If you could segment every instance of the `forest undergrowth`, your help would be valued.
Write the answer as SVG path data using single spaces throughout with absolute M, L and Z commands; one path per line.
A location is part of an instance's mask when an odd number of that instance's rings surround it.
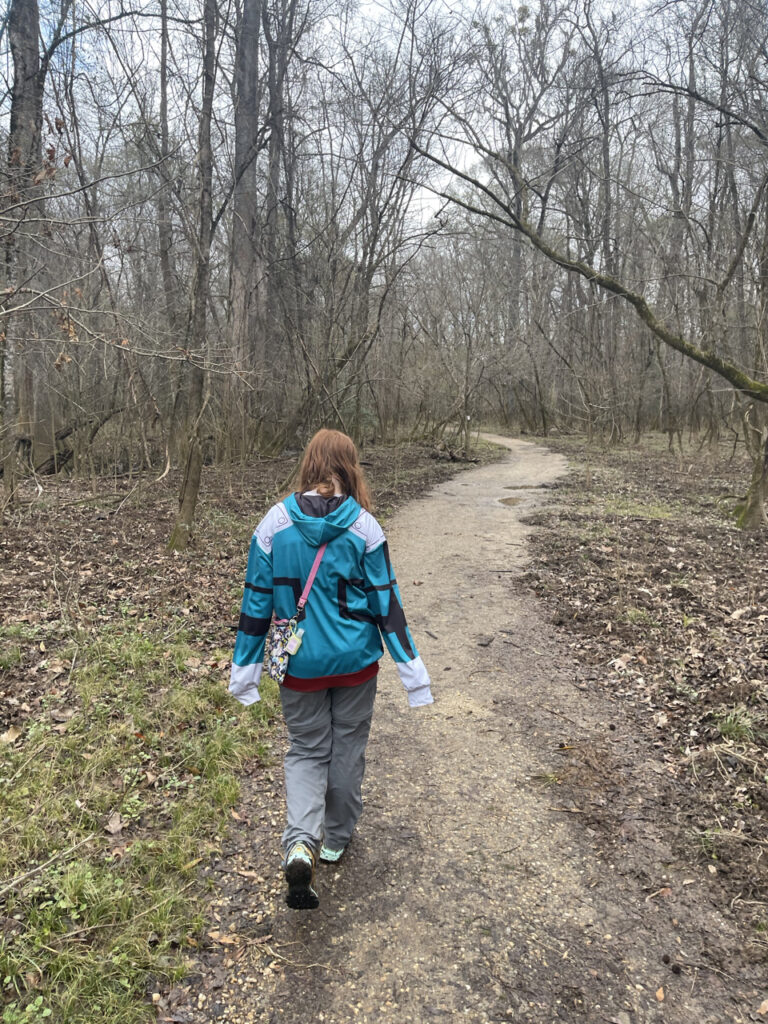
M 220 849 L 239 794 L 238 772 L 246 762 L 266 768 L 265 741 L 277 707 L 276 694 L 265 684 L 263 700 L 243 715 L 226 690 L 250 534 L 261 515 L 287 485 L 296 457 L 256 461 L 248 467 L 206 470 L 193 543 L 184 555 L 165 550 L 176 511 L 177 479 L 47 480 L 41 492 L 31 479 L 6 519 L 0 539 L 0 785 L 4 794 L 0 823 L 0 1015 L 1 1023 L 138 1024 L 158 1018 L 154 1000 L 196 969 L 201 947 L 228 940 L 205 915 L 207 883 L 199 872 Z M 383 521 L 409 497 L 456 473 L 459 464 L 435 460 L 427 445 L 368 448 L 363 455 Z M 499 458 L 498 450 L 480 446 L 480 459 Z
M 679 841 L 705 861 L 724 883 L 728 899 L 751 919 L 753 941 L 768 953 L 768 826 L 768 530 L 749 533 L 737 529 L 732 512 L 750 477 L 749 459 L 729 446 L 701 449 L 694 444 L 671 453 L 659 439 L 634 447 L 595 448 L 575 439 L 563 438 L 546 442 L 571 460 L 571 475 L 558 485 L 557 501 L 528 520 L 540 527 L 531 539 L 533 558 L 525 579 L 548 604 L 551 616 L 585 671 L 579 686 L 602 686 L 631 713 L 661 754 L 668 772 L 685 785 L 686 805 L 669 808 L 669 820 L 678 830 Z

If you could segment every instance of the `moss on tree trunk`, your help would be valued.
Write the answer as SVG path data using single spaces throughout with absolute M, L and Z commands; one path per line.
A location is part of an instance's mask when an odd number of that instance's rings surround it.
M 766 502 L 768 498 L 768 429 L 763 431 L 762 444 L 756 449 L 751 480 L 744 502 L 736 507 L 736 520 L 739 527 L 745 529 L 759 529 L 768 525 L 768 516 L 766 512 Z

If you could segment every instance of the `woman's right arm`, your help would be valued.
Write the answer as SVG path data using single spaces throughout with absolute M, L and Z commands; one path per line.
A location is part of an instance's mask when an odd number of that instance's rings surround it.
M 270 627 L 273 610 L 273 575 L 271 543 L 268 551 L 259 543 L 258 527 L 251 542 L 239 623 L 232 664 L 229 692 L 245 706 L 260 701 L 259 688 L 266 637 Z

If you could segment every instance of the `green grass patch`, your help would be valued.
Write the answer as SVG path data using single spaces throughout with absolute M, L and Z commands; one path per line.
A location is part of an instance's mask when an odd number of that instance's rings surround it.
M 545 789 L 548 789 L 561 784 L 561 778 L 556 772 L 546 772 L 534 775 L 533 780 Z
M 608 516 L 638 518 L 661 521 L 671 519 L 679 513 L 672 505 L 641 501 L 620 497 L 608 497 L 604 504 L 604 514 Z
M 722 712 L 715 716 L 716 723 L 721 736 L 725 739 L 735 742 L 752 742 L 755 738 L 753 717 L 744 706 L 737 706 Z
M 659 624 L 658 620 L 646 609 L 634 607 L 628 607 L 624 613 L 625 620 L 631 625 L 643 627 L 657 627 Z
M 267 727 L 277 711 L 277 695 L 265 681 L 262 703 L 243 710 L 226 692 L 227 651 L 201 658 L 182 628 L 168 641 L 147 632 L 142 623 L 122 621 L 90 637 L 77 636 L 78 655 L 71 678 L 76 694 L 59 725 L 47 713 L 27 727 L 19 742 L 0 753 L 0 785 L 5 793 L 0 838 L 0 908 L 7 924 L 0 935 L 1 1022 L 11 1024 L 49 1019 L 66 1024 L 142 1024 L 157 1018 L 147 998 L 147 982 L 170 984 L 181 978 L 203 922 L 203 887 L 197 873 L 200 865 L 216 850 L 239 793 L 237 774 L 246 760 L 265 756 Z
M 0 671 L 6 671 L 20 664 L 22 657 L 22 652 L 20 646 L 14 643 L 4 643 L 0 651 Z
M 14 623 L 10 624 L 0 625 L 0 642 L 5 642 L 11 640 L 15 640 L 26 643 L 34 641 L 41 631 L 39 626 L 23 623 Z
M 224 536 L 237 540 L 243 544 L 249 544 L 255 523 L 268 509 L 269 503 L 265 497 L 263 507 L 254 511 L 254 518 L 245 518 L 240 514 L 226 508 L 213 505 L 204 506 L 204 518 L 201 523 L 201 528 L 208 535 L 220 537 Z
M 0 625 L 0 672 L 7 671 L 17 667 L 23 661 L 23 649 L 35 640 L 40 634 L 40 628 L 24 623 Z

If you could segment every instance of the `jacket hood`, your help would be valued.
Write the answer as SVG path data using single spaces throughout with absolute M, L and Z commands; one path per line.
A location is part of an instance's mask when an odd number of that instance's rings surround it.
M 317 547 L 332 540 L 353 525 L 360 515 L 361 507 L 355 499 L 349 495 L 336 509 L 321 517 L 306 515 L 300 508 L 294 494 L 284 499 L 284 506 L 290 518 L 308 544 Z

